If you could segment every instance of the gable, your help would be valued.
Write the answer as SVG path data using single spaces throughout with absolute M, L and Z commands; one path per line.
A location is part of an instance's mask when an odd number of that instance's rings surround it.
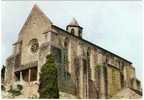
M 38 58 L 38 53 L 31 53 L 30 50 L 30 46 L 29 44 L 31 40 L 36 39 L 38 42 L 39 46 L 46 41 L 43 40 L 45 40 L 43 32 L 44 34 L 45 32 L 50 30 L 51 28 L 52 23 L 42 11 L 35 5 L 33 6 L 35 7 L 33 7 L 31 12 L 28 18 L 27 19 L 27 20 L 22 28 L 22 29 L 19 35 L 19 41 L 22 40 L 22 54 L 21 58 L 23 60 L 21 60 L 22 62 L 20 63 L 24 64 L 34 61 L 36 61 Z
M 26 21 L 21 30 L 19 34 L 19 40 L 22 40 L 24 35 L 26 34 L 27 35 L 33 35 L 33 32 L 34 34 L 39 33 L 39 34 L 49 30 L 49 29 L 52 24 L 52 23 L 48 17 L 43 13 L 37 5 L 34 5 Z

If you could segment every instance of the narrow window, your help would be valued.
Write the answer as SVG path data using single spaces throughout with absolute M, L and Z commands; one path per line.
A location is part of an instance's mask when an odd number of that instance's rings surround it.
M 33 67 L 35 68 L 31 68 L 31 72 L 30 81 L 36 81 L 37 79 L 37 67 Z
M 71 28 L 71 33 L 74 34 L 75 33 L 73 28 L 72 30 Z
M 56 62 L 57 63 L 61 63 L 62 59 L 61 60 L 62 56 L 61 58 L 62 54 L 61 49 L 60 49 L 56 47 L 52 46 L 51 48 L 52 54 L 53 55 Z
M 20 81 L 20 72 L 15 72 L 16 81 Z
M 64 41 L 64 47 L 67 48 L 68 48 L 69 41 L 70 40 L 66 37 Z
M 83 71 L 85 75 L 87 71 L 87 63 L 85 59 L 83 59 Z
M 23 80 L 27 82 L 28 82 L 29 70 L 27 69 L 22 71 Z
M 81 37 L 81 33 L 82 33 L 81 29 L 79 29 L 79 37 Z

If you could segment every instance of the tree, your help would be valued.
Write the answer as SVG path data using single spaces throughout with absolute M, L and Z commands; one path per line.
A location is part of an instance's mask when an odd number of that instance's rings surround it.
M 40 96 L 38 97 L 41 98 L 59 98 L 58 82 L 57 74 L 57 70 L 54 59 L 52 55 L 49 55 L 45 58 L 47 58 L 46 63 L 42 66 L 40 76 L 40 80 L 39 80 L 40 82 L 39 89 L 38 91 Z
M 1 71 L 1 77 L 2 81 L 4 81 L 5 75 L 5 70 L 6 66 L 3 65 Z

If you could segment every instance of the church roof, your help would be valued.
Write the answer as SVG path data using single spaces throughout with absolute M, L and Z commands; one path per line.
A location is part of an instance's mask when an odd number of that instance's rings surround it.
M 79 26 L 79 25 L 76 19 L 74 17 L 70 23 L 68 24 L 74 26 Z
M 31 20 L 34 18 L 35 20 L 35 15 L 38 16 L 42 17 L 41 18 L 41 21 L 46 21 L 46 22 L 51 24 L 53 26 L 69 34 L 69 35 L 73 35 L 68 33 L 70 32 L 67 32 L 67 31 L 63 29 L 58 27 L 58 26 L 53 25 L 51 21 L 40 9 L 37 5 L 34 5 L 31 12 L 26 21 L 21 30 L 19 34 L 19 38 L 18 41 L 22 40 L 21 39 L 21 36 L 20 36 L 24 28 L 29 22 Z M 80 38 L 78 39 L 82 39 L 80 40 L 84 41 L 99 48 L 112 54 L 130 63 L 131 63 L 131 62 L 113 53 L 109 51 L 107 51 L 107 50 L 100 47 L 84 39 Z M 76 19 L 74 18 L 73 18 L 69 25 L 78 26 L 80 27 Z M 74 36 L 77 38 L 79 37 Z
M 93 43 L 86 40 L 82 38 L 80 38 L 72 34 L 71 34 L 67 31 L 55 25 L 51 25 L 54 27 L 61 30 L 62 31 L 68 34 L 69 35 L 71 35 L 75 37 L 75 38 L 79 38 L 79 39 L 88 43 L 94 46 L 107 52 L 119 58 L 124 60 L 125 61 L 126 61 L 131 64 L 133 63 L 124 58 L 118 55 L 107 50 Z M 133 68 L 133 67 L 132 66 L 132 68 Z

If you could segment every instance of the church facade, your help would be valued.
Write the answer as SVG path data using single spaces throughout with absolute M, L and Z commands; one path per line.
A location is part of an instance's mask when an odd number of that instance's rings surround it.
M 24 86 L 23 93 L 25 97 L 29 97 L 33 95 L 38 95 L 39 75 L 41 67 L 45 62 L 47 54 L 51 54 L 54 56 L 56 65 L 58 70 L 58 82 L 60 93 L 63 94 L 65 93 L 73 96 L 73 98 L 110 98 L 114 95 L 120 91 L 125 88 L 130 88 L 141 92 L 141 86 L 140 82 L 136 77 L 135 73 L 135 69 L 131 62 L 119 56 L 96 45 L 82 38 L 83 33 L 83 29 L 74 18 L 67 26 L 65 30 L 53 24 L 45 14 L 35 5 L 34 6 L 31 12 L 21 30 L 19 34 L 17 42 L 13 44 L 13 51 L 12 55 L 7 58 L 6 65 L 7 66 L 6 73 L 5 83 L 8 87 L 12 84 L 16 83 L 20 83 Z

